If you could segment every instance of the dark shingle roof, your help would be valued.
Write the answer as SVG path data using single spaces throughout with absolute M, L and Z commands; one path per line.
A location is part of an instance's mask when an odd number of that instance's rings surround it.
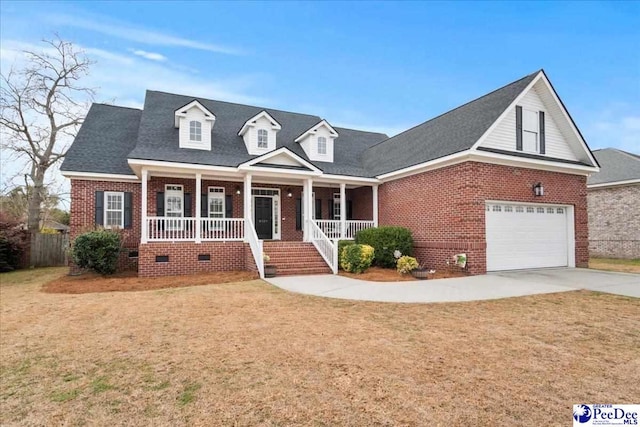
M 471 148 L 474 144 L 537 75 L 539 71 L 441 115 L 425 122 L 376 145 L 367 150 L 363 159 L 364 167 L 373 175 L 379 175 L 408 167 L 466 150 Z
M 142 111 L 135 109 L 102 104 L 93 104 L 90 109 L 72 145 L 69 149 L 60 168 L 63 171 L 87 172 L 117 174 L 134 175 L 127 163 L 127 155 L 135 147 L 138 134 L 138 128 Z
M 600 166 L 600 172 L 593 174 L 588 178 L 587 183 L 589 185 L 631 180 L 636 179 L 640 179 L 640 157 L 635 154 L 612 148 L 605 148 L 607 149 L 594 150 L 593 153 Z
M 238 136 L 238 132 L 246 121 L 263 110 L 267 111 L 282 127 L 277 136 L 277 148 L 286 147 L 303 158 L 309 160 L 301 146 L 293 141 L 304 132 L 321 121 L 321 117 L 257 107 L 153 91 L 147 91 L 140 126 L 137 145 L 133 151 L 129 154 L 129 158 L 180 162 L 209 165 L 234 167 L 256 157 L 248 154 L 242 137 Z M 356 176 L 368 176 L 360 164 L 359 159 L 365 149 L 387 138 L 384 134 L 337 128 L 339 135 L 334 144 L 334 163 L 311 162 L 326 173 Z M 216 121 L 212 131 L 212 150 L 208 151 L 179 148 L 178 141 L 178 130 L 174 126 L 174 115 L 176 110 L 194 100 L 196 99 L 216 116 Z

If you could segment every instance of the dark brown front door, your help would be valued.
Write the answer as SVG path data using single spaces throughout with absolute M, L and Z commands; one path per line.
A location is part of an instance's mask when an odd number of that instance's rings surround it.
M 259 239 L 273 239 L 273 219 L 272 198 L 268 197 L 255 197 L 254 201 L 255 209 L 255 222 L 256 232 Z

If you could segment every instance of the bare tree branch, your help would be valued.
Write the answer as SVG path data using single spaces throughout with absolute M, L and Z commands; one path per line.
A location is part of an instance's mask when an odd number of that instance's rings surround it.
M 2 134 L 3 148 L 13 153 L 17 158 L 23 156 L 29 159 L 29 170 L 28 177 L 32 184 L 31 189 L 27 181 L 27 194 L 29 201 L 28 226 L 30 230 L 38 230 L 47 191 L 45 177 L 47 171 L 65 156 L 67 145 L 63 139 L 74 136 L 82 123 L 88 102 L 93 98 L 94 90 L 81 85 L 80 81 L 88 72 L 92 63 L 86 56 L 69 42 L 64 41 L 57 36 L 51 40 L 43 40 L 46 46 L 42 52 L 24 51 L 28 62 L 20 71 L 11 69 L 7 75 L 1 75 L 0 94 L 0 130 Z

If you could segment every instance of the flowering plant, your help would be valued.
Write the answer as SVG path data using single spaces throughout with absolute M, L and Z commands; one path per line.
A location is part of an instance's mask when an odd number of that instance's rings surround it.
M 268 263 L 270 260 L 270 256 L 265 253 L 263 253 L 263 262 Z

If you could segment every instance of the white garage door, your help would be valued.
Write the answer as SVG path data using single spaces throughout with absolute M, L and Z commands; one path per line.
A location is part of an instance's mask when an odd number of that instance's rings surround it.
M 543 205 L 520 205 L 516 203 L 491 202 L 486 204 L 486 211 L 487 271 L 568 266 L 567 208 L 559 206 Z

